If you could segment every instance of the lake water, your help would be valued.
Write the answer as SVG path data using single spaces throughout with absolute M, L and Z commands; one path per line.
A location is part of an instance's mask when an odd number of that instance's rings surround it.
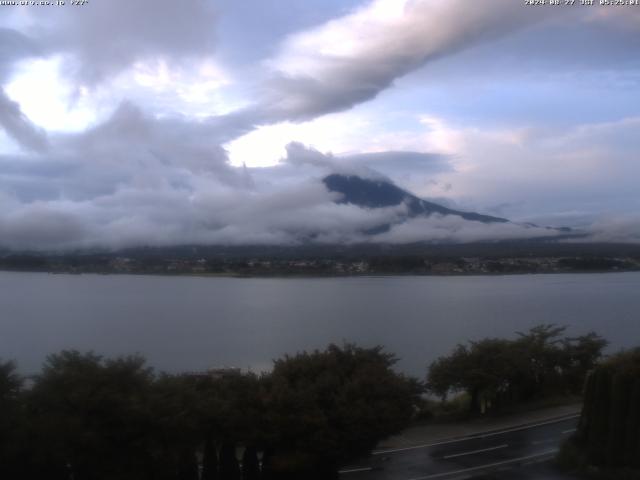
M 397 369 L 422 377 L 429 361 L 449 352 L 458 342 L 490 336 L 509 336 L 542 322 L 568 325 L 571 336 L 594 330 L 609 339 L 613 349 L 640 345 L 640 273 L 586 274 L 456 277 L 386 277 L 251 279 L 194 277 L 67 275 L 0 272 L 0 358 L 17 360 L 23 373 L 36 372 L 47 354 L 66 348 L 89 350 L 108 355 L 138 353 L 145 355 L 152 366 L 169 371 L 198 370 L 225 365 L 260 370 L 268 369 L 273 358 L 305 349 L 322 348 L 331 342 L 353 341 L 365 347 L 381 344 L 401 358 Z

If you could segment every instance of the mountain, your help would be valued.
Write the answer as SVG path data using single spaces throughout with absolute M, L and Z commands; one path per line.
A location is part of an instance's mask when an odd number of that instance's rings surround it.
M 324 177 L 323 182 L 330 191 L 339 193 L 343 196 L 337 203 L 346 203 L 366 208 L 380 208 L 396 206 L 405 203 L 408 209 L 408 217 L 428 216 L 433 214 L 458 216 L 466 220 L 487 223 L 509 223 L 507 219 L 471 212 L 465 212 L 452 209 L 422 199 L 386 180 L 376 180 L 364 178 L 354 175 L 332 174 Z M 388 230 L 389 226 L 385 226 L 384 230 Z

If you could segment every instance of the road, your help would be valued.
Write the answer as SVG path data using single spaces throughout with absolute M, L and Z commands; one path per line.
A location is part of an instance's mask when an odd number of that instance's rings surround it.
M 515 427 L 503 430 L 486 432 L 457 439 L 416 446 L 376 451 L 367 459 L 341 470 L 341 480 L 449 480 L 461 478 L 488 479 L 561 479 L 566 478 L 553 471 L 548 462 L 556 453 L 560 445 L 576 428 L 579 416 L 572 415 L 530 425 Z

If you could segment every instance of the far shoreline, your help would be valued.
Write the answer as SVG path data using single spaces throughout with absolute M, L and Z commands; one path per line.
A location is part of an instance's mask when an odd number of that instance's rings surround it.
M 355 273 L 339 274 L 335 273 L 319 274 L 295 273 L 277 273 L 249 274 L 228 272 L 220 273 L 197 273 L 183 272 L 179 273 L 163 272 L 115 272 L 83 271 L 79 272 L 69 271 L 25 270 L 4 269 L 0 267 L 0 273 L 17 273 L 74 276 L 84 275 L 97 276 L 155 277 L 174 278 L 214 278 L 237 279 L 335 279 L 358 278 L 392 278 L 425 277 L 440 278 L 495 277 L 531 276 L 536 275 L 544 276 L 551 275 L 583 275 L 640 273 L 640 269 L 618 270 L 596 270 L 552 271 L 488 272 L 481 273 L 477 272 L 424 273 L 409 272 L 403 273 Z

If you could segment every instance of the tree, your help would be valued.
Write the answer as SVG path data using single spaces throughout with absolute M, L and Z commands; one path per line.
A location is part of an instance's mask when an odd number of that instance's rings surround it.
M 220 476 L 221 480 L 240 480 L 241 476 L 240 467 L 236 455 L 236 448 L 234 444 L 226 442 L 222 445 L 220 453 Z
M 263 420 L 264 414 L 264 403 L 263 382 L 258 376 L 252 373 L 229 372 L 219 377 L 204 375 L 194 380 L 194 385 L 197 395 L 197 415 L 207 434 L 211 436 L 213 441 L 221 445 L 226 442 L 246 445 L 251 444 L 255 445 L 261 441 L 264 430 Z
M 113 360 L 105 360 L 91 353 L 84 354 L 74 351 L 64 351 L 59 354 L 49 356 L 28 397 L 29 418 L 32 423 L 32 448 L 37 454 L 30 463 L 35 471 L 68 472 L 77 480 L 118 478 L 123 480 L 146 477 L 150 466 L 149 446 L 152 441 L 149 435 L 151 418 L 148 407 L 152 374 L 141 357 L 126 357 Z
M 510 342 L 499 339 L 487 339 L 477 342 L 470 342 L 469 347 L 459 344 L 450 356 L 440 358 L 430 365 L 428 387 L 430 391 L 444 398 L 451 392 L 464 391 L 469 394 L 470 402 L 470 410 L 475 413 L 483 413 L 501 400 L 510 395 L 511 381 L 514 375 L 513 348 Z
M 218 457 L 216 448 L 212 434 L 206 434 L 203 452 L 202 480 L 219 480 L 218 471 Z
M 465 391 L 470 399 L 470 412 L 483 413 L 489 409 L 525 401 L 545 395 L 580 393 L 587 373 L 595 366 L 607 342 L 593 332 L 577 338 L 560 338 L 566 329 L 552 324 L 544 324 L 534 327 L 514 340 L 498 339 L 486 339 L 457 346 L 450 355 L 439 358 L 429 366 L 427 387 L 430 392 L 444 399 L 451 393 Z
M 178 474 L 176 479 L 180 480 L 199 480 L 197 458 L 196 460 L 195 452 L 190 448 L 186 447 L 181 450 L 179 457 L 179 462 L 177 470 Z
M 153 382 L 150 399 L 149 410 L 153 418 L 150 433 L 154 440 L 150 446 L 153 457 L 153 461 L 157 474 L 169 479 L 182 478 L 188 478 L 194 475 L 197 468 L 197 463 L 195 459 L 196 452 L 203 446 L 207 447 L 206 440 L 211 437 L 203 420 L 202 401 L 198 378 L 191 375 L 181 374 L 176 375 L 162 374 Z M 207 463 L 216 460 L 209 457 Z M 209 448 L 216 448 L 209 444 Z
M 65 351 L 49 356 L 30 390 L 23 390 L 12 363 L 0 364 L 0 413 L 10 413 L 0 417 L 0 473 L 7 478 L 74 480 L 231 480 L 302 478 L 325 480 L 336 477 L 338 466 L 354 457 L 368 452 L 380 439 L 398 431 L 410 421 L 423 388 L 418 382 L 392 371 L 396 358 L 379 347 L 367 349 L 348 344 L 276 360 L 272 373 L 261 376 L 228 371 L 220 375 L 201 374 L 155 375 L 140 356 L 106 359 L 96 354 Z M 244 449 L 242 470 L 236 457 L 236 445 Z M 264 451 L 262 473 L 258 459 L 258 449 Z M 202 456 L 202 476 L 198 471 L 198 459 Z
M 275 361 L 273 371 L 267 381 L 267 413 L 269 420 L 269 450 L 273 450 L 268 459 L 271 469 L 307 478 L 333 478 L 340 464 L 370 451 L 379 440 L 401 430 L 411 419 L 422 389 L 420 383 L 392 371 L 396 358 L 379 347 L 367 349 L 348 344 L 341 347 L 332 344 L 325 350 L 291 356 Z
M 0 478 L 17 478 L 22 470 L 24 461 L 21 454 L 21 447 L 25 446 L 24 430 L 25 426 L 23 413 L 20 407 L 23 380 L 16 372 L 16 366 L 14 362 L 0 362 Z
M 571 392 L 581 392 L 584 386 L 585 379 L 588 373 L 596 367 L 598 361 L 601 357 L 603 349 L 608 345 L 608 342 L 594 332 L 590 332 L 585 335 L 573 338 L 568 338 L 563 340 L 563 348 L 565 356 L 563 380 Z
M 247 446 L 244 451 L 243 455 L 242 464 L 242 476 L 243 480 L 258 480 L 260 476 L 259 462 L 257 454 L 257 449 L 253 446 Z
M 583 410 L 575 440 L 576 444 L 586 452 L 588 463 L 603 467 L 631 467 L 640 470 L 640 348 L 616 355 L 595 369 L 589 376 L 586 384 Z

